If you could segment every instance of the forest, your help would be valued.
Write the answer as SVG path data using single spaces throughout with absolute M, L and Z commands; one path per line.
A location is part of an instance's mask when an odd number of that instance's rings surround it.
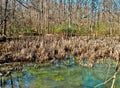
M 119 88 L 120 86 L 120 0 L 0 0 L 0 88 Z
M 0 31 L 1 35 L 13 36 L 17 36 L 29 33 L 42 34 L 50 33 L 55 34 L 67 34 L 86 35 L 94 35 L 98 36 L 100 35 L 111 36 L 115 36 L 120 34 L 119 30 L 119 26 L 120 22 L 119 23 L 120 5 L 120 1 L 118 0 L 1 0 L 0 3 Z

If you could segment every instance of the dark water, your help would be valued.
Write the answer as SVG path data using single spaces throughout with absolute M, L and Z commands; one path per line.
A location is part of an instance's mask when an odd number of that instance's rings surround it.
M 99 65 L 95 64 L 93 68 L 90 68 L 84 67 L 78 64 L 73 64 L 69 66 L 65 66 L 64 64 L 51 65 L 51 66 L 37 68 L 37 69 L 32 66 L 35 64 L 31 64 L 31 66 L 27 67 L 29 66 L 24 67 L 25 72 L 24 73 L 20 72 L 13 72 L 12 76 L 12 80 L 13 82 L 11 86 L 11 80 L 9 77 L 7 80 L 5 84 L 6 85 L 2 85 L 3 87 L 8 88 L 13 88 L 11 87 L 18 88 L 95 88 L 98 84 L 102 83 L 106 80 L 107 80 L 111 77 L 112 77 L 115 71 L 115 62 L 112 60 L 106 60 L 105 62 Z M 120 71 L 117 76 L 117 78 L 115 82 L 115 88 L 120 88 Z M 99 88 L 110 88 L 112 83 L 112 80 L 107 83 L 103 85 L 96 87 Z

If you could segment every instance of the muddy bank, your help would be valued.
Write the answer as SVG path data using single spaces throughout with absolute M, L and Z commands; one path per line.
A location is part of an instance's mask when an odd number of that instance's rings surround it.
M 94 62 L 101 63 L 99 62 L 107 58 L 112 58 L 118 60 L 119 60 L 120 52 L 120 45 L 119 38 L 115 38 L 105 37 L 94 38 L 83 36 L 72 37 L 66 38 L 58 36 L 51 35 L 47 35 L 43 37 L 36 36 L 38 37 L 26 37 L 15 39 L 9 41 L 3 42 L 5 43 L 0 43 L 0 64 L 8 63 L 13 62 L 30 62 L 45 63 L 47 62 L 52 63 L 54 64 L 56 59 L 63 60 L 64 58 L 69 59 L 70 56 L 74 56 L 75 60 L 77 60 L 80 64 L 85 63 L 90 66 L 92 66 Z

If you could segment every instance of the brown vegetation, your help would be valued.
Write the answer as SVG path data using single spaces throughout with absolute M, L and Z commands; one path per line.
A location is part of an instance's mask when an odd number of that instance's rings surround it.
M 105 37 L 94 38 L 83 36 L 78 37 L 78 36 L 66 38 L 58 36 L 52 35 L 46 35 L 43 37 L 38 36 L 36 37 L 23 37 L 19 39 L 8 41 L 0 45 L 2 46 L 2 47 L 0 51 L 0 63 L 13 62 L 36 62 L 43 63 L 47 62 L 54 63 L 55 59 L 57 58 L 61 60 L 69 56 L 70 55 L 74 56 L 76 60 L 77 60 L 82 64 L 84 60 L 90 61 L 88 65 L 92 66 L 95 62 L 99 63 L 98 59 L 99 60 L 101 59 L 112 58 L 118 60 L 119 60 L 120 52 L 120 45 L 119 38 L 115 38 Z

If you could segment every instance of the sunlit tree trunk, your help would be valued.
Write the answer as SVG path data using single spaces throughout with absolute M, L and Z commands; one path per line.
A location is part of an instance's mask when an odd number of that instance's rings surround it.
M 55 6 L 54 0 L 51 1 L 51 21 L 50 22 L 51 22 L 51 25 L 52 26 L 51 29 L 53 34 L 54 34 L 54 28 L 55 28 L 55 25 L 54 25 L 55 24 L 54 15 L 56 13 L 54 11 L 55 8 L 54 7 Z M 51 21 L 52 21 L 52 22 Z
M 50 33 L 49 26 L 49 7 L 50 9 L 49 5 L 50 1 L 49 3 L 50 0 L 47 0 L 46 3 L 46 28 L 48 31 L 48 35 Z
M 44 0 L 44 33 L 47 29 L 47 0 Z

